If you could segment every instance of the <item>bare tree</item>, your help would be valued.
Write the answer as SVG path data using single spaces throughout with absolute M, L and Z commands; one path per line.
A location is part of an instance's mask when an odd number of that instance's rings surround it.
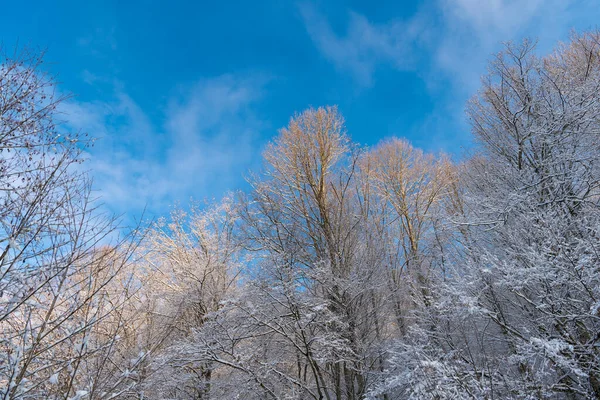
M 231 199 L 225 198 L 219 204 L 202 209 L 196 204 L 188 213 L 178 208 L 173 211 L 170 219 L 160 219 L 148 233 L 141 249 L 142 257 L 138 269 L 139 280 L 144 284 L 139 294 L 141 309 L 147 320 L 137 328 L 143 336 L 143 351 L 149 354 L 147 376 L 140 383 L 140 390 L 146 398 L 163 398 L 168 397 L 202 399 L 210 398 L 214 364 L 208 360 L 191 359 L 187 354 L 194 348 L 193 337 L 196 331 L 201 329 L 211 314 L 219 311 L 226 300 L 232 297 L 237 288 L 237 279 L 241 262 L 239 245 L 233 236 L 237 218 Z
M 379 391 L 407 397 L 433 398 L 599 398 L 599 331 L 598 298 L 600 285 L 598 269 L 598 208 L 600 111 L 598 97 L 600 81 L 600 40 L 597 32 L 573 36 L 570 43 L 561 45 L 549 57 L 537 58 L 532 42 L 509 46 L 490 64 L 490 73 L 483 81 L 482 91 L 469 103 L 468 111 L 480 148 L 478 154 L 461 166 L 460 187 L 454 191 L 463 197 L 451 201 L 452 220 L 457 223 L 457 245 L 447 279 L 438 287 L 439 297 L 432 306 L 446 316 L 436 329 L 418 329 L 415 339 L 397 346 L 391 361 L 395 371 Z
M 81 396 L 89 391 L 89 384 L 79 379 L 82 362 L 106 345 L 97 341 L 92 349 L 89 344 L 90 334 L 115 306 L 100 305 L 99 295 L 129 260 L 133 243 L 118 238 L 115 250 L 98 251 L 101 245 L 109 242 L 115 226 L 113 220 L 97 212 L 91 194 L 91 183 L 79 166 L 82 152 L 91 143 L 85 135 L 67 134 L 57 123 L 56 108 L 64 98 L 55 94 L 54 80 L 39 69 L 42 57 L 24 51 L 15 57 L 3 56 L 0 66 L 0 241 L 0 393 L 1 399 L 40 398 Z
M 335 108 L 309 109 L 292 119 L 289 125 L 265 152 L 266 167 L 263 175 L 252 180 L 254 190 L 241 201 L 241 236 L 252 262 L 252 278 L 237 297 L 211 321 L 213 335 L 210 341 L 204 340 L 204 357 L 250 379 L 255 393 L 272 398 L 292 397 L 321 399 L 357 399 L 364 395 L 369 383 L 370 371 L 381 367 L 380 339 L 383 335 L 385 312 L 381 313 L 380 282 L 385 279 L 381 244 L 376 231 L 369 229 L 371 211 L 364 187 L 359 179 L 358 163 L 362 150 L 351 144 L 345 133 L 343 120 Z M 214 337 L 214 331 L 223 333 Z
M 363 167 L 373 188 L 372 195 L 388 205 L 386 212 L 388 220 L 384 227 L 389 231 L 387 246 L 389 257 L 389 274 L 390 290 L 397 294 L 395 302 L 395 311 L 401 332 L 405 334 L 409 311 L 418 306 L 431 304 L 432 299 L 431 274 L 444 273 L 434 267 L 443 267 L 443 253 L 448 241 L 447 236 L 443 228 L 444 206 L 447 202 L 455 180 L 452 165 L 444 156 L 437 157 L 414 148 L 406 140 L 392 139 L 382 143 L 370 150 L 362 163 Z

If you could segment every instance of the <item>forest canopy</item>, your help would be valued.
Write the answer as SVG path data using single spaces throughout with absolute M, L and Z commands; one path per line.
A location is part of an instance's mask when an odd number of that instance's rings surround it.
M 370 148 L 353 143 L 340 111 L 334 106 L 311 108 L 294 115 L 263 152 L 263 167 L 249 178 L 250 188 L 203 207 L 196 203 L 126 232 L 98 206 L 82 155 L 93 142 L 86 134 L 64 133 L 57 108 L 66 99 L 57 94 L 56 81 L 41 68 L 43 57 L 30 51 L 0 60 L 0 400 L 34 399 L 336 399 L 600 399 L 600 32 L 579 33 L 547 55 L 539 56 L 532 41 L 508 45 L 493 58 L 479 90 L 466 106 L 475 148 L 458 163 L 444 155 L 424 152 L 402 138 L 389 138 Z

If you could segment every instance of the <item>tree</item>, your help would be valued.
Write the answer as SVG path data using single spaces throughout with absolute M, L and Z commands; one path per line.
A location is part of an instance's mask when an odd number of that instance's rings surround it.
M 438 289 L 439 295 L 433 306 L 443 318 L 435 330 L 418 328 L 412 340 L 397 345 L 392 362 L 393 367 L 379 392 L 400 393 L 407 398 L 599 398 L 599 331 L 598 298 L 600 287 L 598 264 L 598 209 L 600 109 L 598 99 L 600 79 L 598 32 L 574 36 L 569 44 L 560 45 L 549 57 L 537 58 L 532 42 L 509 46 L 490 64 L 490 73 L 483 81 L 483 88 L 468 106 L 474 134 L 480 145 L 478 153 L 460 168 L 460 201 L 454 201 L 457 245 L 452 255 L 452 268 Z
M 598 211 L 600 109 L 598 105 L 600 36 L 594 33 L 573 36 L 569 44 L 559 46 L 551 56 L 540 59 L 533 54 L 534 47 L 527 40 L 520 46 L 509 45 L 497 58 L 479 96 L 472 101 L 469 111 L 473 122 L 473 132 L 483 145 L 485 158 L 472 163 L 471 177 L 467 178 L 471 218 L 478 223 L 485 222 L 492 230 L 473 229 L 468 259 L 473 266 L 469 273 L 476 276 L 483 291 L 476 297 L 487 318 L 496 325 L 503 345 L 494 358 L 511 357 L 511 367 L 502 372 L 506 382 L 517 381 L 521 387 L 510 387 L 511 392 L 537 391 L 541 397 L 562 392 L 567 396 L 600 397 L 598 353 L 599 328 L 596 308 L 599 285 L 596 255 L 599 243 L 597 237 Z
M 362 166 L 373 188 L 371 196 L 380 198 L 387 206 L 385 212 L 387 220 L 383 225 L 389 230 L 386 245 L 388 252 L 390 290 L 397 294 L 394 308 L 401 332 L 405 335 L 409 311 L 417 305 L 428 305 L 432 300 L 432 275 L 439 274 L 435 267 L 443 267 L 443 252 L 448 244 L 447 235 L 443 226 L 444 208 L 450 195 L 450 189 L 455 180 L 453 166 L 444 156 L 436 157 L 414 148 L 406 141 L 394 138 L 381 143 L 369 151 Z
M 416 224 L 413 239 L 424 245 L 420 255 L 427 254 L 424 237 L 430 234 L 431 203 L 439 202 L 442 168 L 430 159 L 399 140 L 370 154 L 352 144 L 346 135 L 342 118 L 334 107 L 308 110 L 294 117 L 265 153 L 266 166 L 263 175 L 252 180 L 254 191 L 242 199 L 240 228 L 249 256 L 253 258 L 251 276 L 238 297 L 213 318 L 212 325 L 206 325 L 200 335 L 204 338 L 211 334 L 210 328 L 224 333 L 204 342 L 205 357 L 230 369 L 252 377 L 254 392 L 272 398 L 295 396 L 299 398 L 361 399 L 387 364 L 385 351 L 391 338 L 398 333 L 398 320 L 394 318 L 399 290 L 410 286 L 409 279 L 402 283 L 399 277 L 388 286 L 389 277 L 407 267 L 399 260 L 414 261 L 414 252 L 398 254 L 399 243 L 409 243 L 400 221 Z M 416 188 L 410 194 L 411 209 L 406 211 L 384 188 L 398 183 L 418 186 L 424 192 L 430 187 L 431 194 L 420 196 Z M 379 153 L 404 147 L 409 154 L 405 159 L 378 160 Z M 388 163 L 406 162 L 407 174 L 400 177 L 392 167 L 386 169 Z M 424 260 L 418 260 L 423 264 L 413 268 L 421 273 Z M 386 170 L 395 173 L 391 178 L 384 176 Z M 414 200 L 418 209 L 411 208 Z
M 210 360 L 191 359 L 187 354 L 198 344 L 192 344 L 195 333 L 202 328 L 211 314 L 218 312 L 237 289 L 237 280 L 241 263 L 239 245 L 233 236 L 237 218 L 231 199 L 225 197 L 220 203 L 203 209 L 196 205 L 188 212 L 178 209 L 174 209 L 169 220 L 162 218 L 150 229 L 141 247 L 140 261 L 138 265 L 138 276 L 143 285 L 138 295 L 140 299 L 140 309 L 147 320 L 136 329 L 143 340 L 137 342 L 141 352 L 148 354 L 146 376 L 140 380 L 139 390 L 145 398 L 182 398 L 205 399 L 210 398 L 214 367 Z
M 66 98 L 56 95 L 54 80 L 39 69 L 43 57 L 26 51 L 15 57 L 3 56 L 0 65 L 0 208 L 0 360 L 0 399 L 37 398 L 66 398 L 72 395 L 79 396 L 89 391 L 90 382 L 80 380 L 84 361 L 104 350 L 114 337 L 90 339 L 95 327 L 120 305 L 107 305 L 100 294 L 115 278 L 128 262 L 134 243 L 120 238 L 110 249 L 100 250 L 101 245 L 108 243 L 115 228 L 113 220 L 97 212 L 91 193 L 91 182 L 79 166 L 83 150 L 92 143 L 84 135 L 67 134 L 57 122 L 57 107 Z

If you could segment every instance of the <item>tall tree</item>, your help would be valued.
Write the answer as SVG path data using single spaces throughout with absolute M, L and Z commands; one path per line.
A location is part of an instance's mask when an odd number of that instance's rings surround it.
M 598 204 L 600 111 L 598 97 L 600 81 L 600 35 L 593 32 L 574 36 L 568 44 L 560 45 L 554 53 L 544 58 L 536 56 L 531 42 L 507 46 L 491 64 L 481 91 L 467 106 L 474 134 L 480 146 L 478 154 L 464 164 L 460 179 L 462 199 L 454 203 L 457 244 L 450 273 L 439 289 L 440 297 L 433 305 L 447 318 L 434 330 L 418 330 L 415 338 L 398 346 L 391 361 L 395 368 L 381 391 L 400 393 L 405 397 L 437 398 L 599 398 L 599 331 L 598 297 L 600 288 L 598 227 L 600 212 Z
M 81 379 L 84 362 L 105 349 L 119 329 L 113 330 L 113 337 L 89 339 L 94 327 L 121 305 L 104 303 L 101 293 L 128 263 L 134 243 L 117 239 L 110 250 L 100 250 L 115 231 L 113 220 L 97 212 L 91 193 L 91 182 L 80 167 L 82 151 L 91 143 L 84 135 L 66 133 L 57 122 L 57 107 L 66 98 L 57 96 L 53 79 L 41 71 L 42 57 L 33 53 L 23 52 L 14 57 L 3 56 L 0 65 L 0 337 L 0 399 L 38 398 L 66 398 L 90 391 L 90 381 Z

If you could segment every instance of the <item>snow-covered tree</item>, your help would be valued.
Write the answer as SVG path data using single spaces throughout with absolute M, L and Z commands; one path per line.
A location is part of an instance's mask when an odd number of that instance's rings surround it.
M 99 372 L 84 377 L 84 364 L 102 352 L 114 341 L 118 326 L 106 337 L 92 336 L 98 326 L 114 311 L 122 307 L 120 302 L 108 304 L 103 293 L 128 263 L 135 242 L 118 239 L 106 248 L 115 230 L 113 220 L 97 212 L 91 193 L 91 182 L 80 167 L 81 154 L 90 143 L 84 135 L 65 133 L 58 123 L 56 108 L 64 99 L 55 93 L 54 80 L 39 69 L 42 57 L 25 51 L 15 58 L 3 56 L 0 62 L 0 399 L 35 399 L 80 397 L 92 390 Z
M 140 250 L 141 258 L 137 273 L 142 286 L 137 296 L 143 320 L 137 328 L 138 339 L 136 343 L 137 351 L 147 354 L 145 376 L 139 378 L 138 390 L 146 398 L 209 399 L 214 367 L 210 361 L 189 358 L 185 356 L 187 345 L 191 342 L 196 331 L 202 328 L 210 314 L 218 311 L 223 307 L 223 303 L 235 293 L 240 266 L 239 246 L 233 235 L 237 219 L 231 199 L 225 198 L 218 204 L 203 209 L 196 205 L 186 212 L 179 208 L 173 210 L 170 219 L 160 219 L 148 232 Z
M 439 288 L 441 295 L 432 309 L 445 317 L 435 330 L 415 329 L 413 342 L 397 345 L 391 370 L 380 391 L 393 390 L 413 398 L 600 398 L 600 318 L 598 300 L 600 294 L 599 243 L 600 124 L 600 34 L 573 35 L 570 43 L 559 46 L 552 55 L 542 58 L 536 56 L 531 42 L 509 46 L 490 64 L 490 73 L 483 81 L 483 88 L 468 106 L 474 134 L 480 145 L 479 153 L 462 166 L 459 212 L 453 217 L 458 233 L 452 268 Z

